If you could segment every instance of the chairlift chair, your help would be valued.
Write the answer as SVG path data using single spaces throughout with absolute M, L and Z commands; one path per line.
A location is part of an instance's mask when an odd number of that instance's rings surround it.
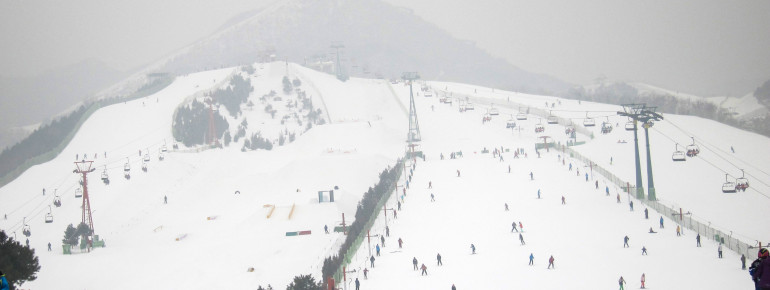
M 49 213 L 46 214 L 45 219 L 45 223 L 52 223 L 53 221 L 53 216 L 51 212 L 53 211 L 51 209 L 49 205 Z
M 489 110 L 489 114 L 493 116 L 495 116 L 499 115 L 499 110 L 496 108 L 492 108 Z
M 179 147 L 178 143 L 175 142 L 172 146 L 172 147 L 174 150 L 178 150 L 179 148 Z
M 469 103 L 468 101 L 465 107 L 465 110 L 474 110 L 474 106 L 472 102 L 469 101 Z
M 672 160 L 675 161 L 686 161 L 686 156 L 685 152 L 678 150 L 678 144 L 679 143 L 675 144 L 675 150 L 672 155 Z
M 57 190 L 56 188 L 54 194 L 55 196 L 53 202 L 53 203 L 56 207 L 60 207 L 61 205 L 61 199 L 56 192 Z
M 519 120 L 527 120 L 527 115 L 523 113 L 519 113 L 516 115 L 516 119 Z
M 75 193 L 75 197 L 78 198 L 82 197 L 83 193 L 83 189 L 79 187 L 80 188 L 77 188 Z
M 633 131 L 634 129 L 634 123 L 630 118 L 629 121 L 626 122 L 625 126 L 625 130 L 628 131 Z
M 26 224 L 26 217 L 24 217 L 23 224 L 23 231 L 22 229 L 23 234 L 27 237 L 30 237 L 31 235 L 31 230 L 30 226 Z
M 736 183 L 734 182 L 729 181 L 728 178 L 729 174 L 725 174 L 726 176 L 726 182 L 722 185 L 722 189 L 723 193 L 735 193 L 737 190 Z
M 594 119 L 589 117 L 588 114 L 588 112 L 586 112 L 586 117 L 583 122 L 584 127 L 591 127 L 595 126 L 595 121 Z
M 506 123 L 506 127 L 507 129 L 510 128 L 515 128 L 516 126 L 515 120 L 513 119 L 509 119 Z
M 613 126 L 608 122 L 604 122 L 602 123 L 601 132 L 603 134 L 608 134 L 612 132 L 613 128 Z
M 699 148 L 699 146 L 695 144 L 694 139 L 694 137 L 690 137 L 693 141 L 694 142 L 686 147 L 688 157 L 694 157 L 698 155 L 700 151 Z
M 546 127 L 542 124 L 542 120 L 540 118 L 539 120 L 535 127 L 535 133 L 540 133 L 544 132 L 545 128 Z
M 749 182 L 747 178 L 745 178 L 745 173 L 744 175 L 743 169 L 741 169 L 742 173 L 742 177 L 736 179 L 736 189 L 741 191 L 745 191 L 748 187 L 749 189 Z
M 106 165 L 104 169 L 104 170 L 101 175 L 101 179 L 104 183 L 108 185 L 109 183 L 109 177 L 107 172 Z
M 167 148 L 166 144 L 165 144 L 161 146 L 161 152 L 167 152 Z
M 142 164 L 142 171 L 146 173 L 147 171 L 147 164 L 148 163 L 144 162 Z
M 549 117 L 548 115 L 547 122 L 549 124 L 558 124 L 558 118 L 556 116 L 550 115 Z
M 163 161 L 164 159 L 164 153 L 160 152 L 158 157 L 159 159 L 159 161 Z
M 145 153 L 143 161 L 145 162 L 149 162 L 150 161 L 150 157 L 149 153 Z

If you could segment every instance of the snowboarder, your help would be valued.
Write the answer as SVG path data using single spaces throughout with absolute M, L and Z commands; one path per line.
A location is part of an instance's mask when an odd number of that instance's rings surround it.
M 644 273 L 643 273 L 641 277 L 641 289 L 646 289 L 645 287 L 646 277 Z
M 623 278 L 622 276 L 621 276 L 618 282 L 619 282 L 620 290 L 623 290 L 624 289 L 623 284 L 627 283 L 626 282 Z
M 551 255 L 549 259 L 549 263 L 548 268 L 549 270 L 552 266 L 555 270 L 554 257 Z
M 645 219 L 648 219 L 648 210 L 646 207 L 644 211 L 645 215 Z
M 472 254 L 475 254 L 476 248 L 474 244 L 471 244 Z
M 371 267 L 374 268 L 374 263 L 375 259 L 374 256 L 371 256 L 370 259 Z
M 380 256 L 380 247 L 378 243 L 376 246 L 376 255 L 379 256 Z
M 659 224 L 660 222 L 660 228 L 664 228 L 664 220 L 662 216 L 660 218 Z
M 721 260 L 722 256 L 722 244 L 720 243 L 718 247 L 718 258 L 720 258 Z
M 359 290 L 360 286 L 360 282 L 358 278 L 356 278 L 355 282 L 356 290 Z
M 441 258 L 441 256 L 439 252 L 437 255 L 437 266 L 442 265 L 443 265 Z
M 681 226 L 677 225 L 676 232 L 677 236 L 681 236 L 681 232 L 680 227 Z
M 416 258 L 417 257 L 413 257 L 413 270 L 417 270 L 418 268 L 417 263 L 418 265 L 418 262 Z
M 529 265 L 531 266 L 533 265 L 534 257 L 532 252 L 529 257 Z
M 701 243 L 700 241 L 701 239 L 699 233 L 698 233 L 696 237 L 696 247 L 701 247 Z
M 650 227 L 649 232 L 650 233 L 658 233 L 654 231 L 652 227 Z
M 398 239 L 399 248 L 403 248 L 402 247 L 403 242 L 401 238 Z
M 627 234 L 624 238 L 624 248 L 629 247 L 630 247 L 628 243 L 629 238 L 628 238 Z
M 646 247 L 643 246 L 642 251 L 642 255 L 647 255 L 647 251 Z
M 521 245 L 525 245 L 524 239 L 522 234 L 520 232 L 519 234 L 519 238 Z
M 328 225 L 325 225 L 324 228 L 325 233 L 328 234 L 329 234 L 328 227 Z
M 422 273 L 421 271 L 421 276 L 423 275 L 427 275 L 427 268 L 423 263 L 421 267 Z
M 514 231 L 518 232 L 517 225 L 515 221 L 512 224 L 512 228 L 511 232 L 515 232 Z

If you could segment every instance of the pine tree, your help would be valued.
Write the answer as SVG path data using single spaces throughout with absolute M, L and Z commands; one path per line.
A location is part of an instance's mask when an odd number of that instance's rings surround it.
M 69 224 L 66 229 L 64 235 L 62 242 L 67 245 L 74 246 L 78 245 L 79 236 L 77 232 L 77 229 L 72 225 L 74 224 Z
M 0 230 L 0 259 L 0 269 L 3 269 L 5 275 L 12 290 L 27 281 L 33 281 L 37 278 L 36 274 L 40 269 L 38 258 L 35 255 L 35 251 L 13 239 L 8 237 L 4 231 Z
M 307 275 L 303 275 L 295 276 L 294 281 L 289 284 L 286 289 L 289 290 L 323 290 L 321 283 L 317 283 L 310 273 Z

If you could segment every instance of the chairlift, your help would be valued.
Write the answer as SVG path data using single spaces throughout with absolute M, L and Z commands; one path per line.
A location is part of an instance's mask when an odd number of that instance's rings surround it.
M 675 161 L 686 161 L 686 155 L 684 151 L 678 150 L 678 144 L 679 143 L 675 144 L 675 150 L 672 155 L 672 160 Z
M 509 128 L 515 128 L 516 126 L 515 120 L 514 119 L 511 119 L 507 120 L 506 125 L 507 130 Z
M 77 198 L 81 198 L 83 194 L 83 189 L 80 187 L 76 189 L 75 196 Z
M 127 161 L 124 165 L 124 172 L 128 173 L 129 171 L 130 173 L 130 165 L 128 161 L 128 158 Z
M 167 146 L 165 141 L 164 139 L 164 143 L 161 147 L 160 151 L 163 152 L 167 152 Z
M 23 222 L 23 231 L 22 229 L 23 234 L 27 237 L 30 237 L 31 235 L 31 230 L 30 226 L 26 224 L 26 217 L 24 217 Z
M 734 193 L 737 191 L 737 187 L 735 182 L 732 182 L 728 180 L 728 178 L 729 174 L 725 174 L 726 176 L 726 182 L 722 185 L 722 189 L 723 193 Z
M 105 166 L 104 170 L 101 175 L 101 179 L 104 183 L 108 185 L 109 183 L 109 177 L 107 172 L 106 165 Z
M 492 108 L 489 110 L 489 114 L 493 116 L 495 116 L 499 115 L 499 110 L 496 108 Z
M 625 126 L 625 130 L 628 131 L 633 131 L 634 129 L 634 122 L 629 117 L 629 121 L 626 122 Z
M 694 137 L 691 137 L 693 143 L 687 146 L 686 148 L 688 157 L 694 157 L 698 155 L 700 151 L 699 148 L 699 146 L 695 144 L 694 139 Z
M 45 219 L 45 223 L 52 223 L 53 221 L 53 214 L 52 216 L 50 205 L 49 206 L 49 213 L 46 214 Z
M 745 174 L 743 169 L 741 169 L 742 173 L 742 177 L 736 179 L 736 189 L 740 191 L 744 191 L 744 193 L 746 189 L 749 188 L 749 182 L 747 178 L 745 178 Z
M 61 199 L 56 192 L 56 188 L 55 190 L 55 196 L 53 202 L 53 203 L 56 207 L 60 207 L 61 205 Z
M 535 133 L 540 133 L 544 132 L 545 128 L 545 127 L 542 123 L 540 118 L 539 120 L 535 127 Z
M 549 115 L 547 118 L 547 123 L 550 124 L 558 124 L 558 119 L 557 117 L 553 115 Z
M 465 110 L 474 110 L 474 106 L 472 102 L 468 101 L 465 106 Z
M 588 117 L 588 112 L 586 112 L 586 117 L 583 122 L 584 127 L 591 127 L 595 126 L 595 120 L 592 118 Z
M 149 153 L 145 153 L 143 160 L 144 162 L 148 162 L 150 161 L 150 157 Z

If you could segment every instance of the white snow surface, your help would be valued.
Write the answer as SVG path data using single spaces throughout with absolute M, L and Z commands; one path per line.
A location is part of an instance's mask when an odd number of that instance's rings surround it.
M 0 203 L 7 220 L 0 220 L 0 228 L 24 241 L 20 225 L 25 215 L 33 235 L 28 239 L 41 261 L 37 280 L 22 285 L 26 289 L 133 289 L 138 284 L 147 289 L 253 289 L 260 285 L 283 289 L 296 275 L 311 273 L 318 281 L 323 258 L 335 253 L 345 237 L 341 233 L 323 234 L 323 226 L 339 225 L 342 213 L 351 224 L 357 203 L 385 167 L 393 165 L 406 149 L 409 86 L 379 80 L 353 79 L 343 83 L 330 76 L 291 64 L 289 74 L 302 80 L 302 86 L 332 122 L 314 127 L 289 144 L 272 149 L 244 152 L 236 144 L 222 149 L 169 151 L 162 162 L 156 156 L 164 141 L 171 150 L 172 111 L 189 97 L 212 86 L 238 69 L 234 68 L 203 72 L 177 78 L 171 86 L 149 97 L 103 108 L 92 115 L 65 150 L 54 160 L 32 168 L 0 190 Z M 595 174 L 585 181 L 586 165 L 567 157 L 581 171 L 579 176 L 559 161 L 557 150 L 535 156 L 534 144 L 542 134 L 565 144 L 564 125 L 546 125 L 546 133 L 534 134 L 537 117 L 517 122 L 522 130 L 505 130 L 505 122 L 521 105 L 544 109 L 544 103 L 561 102 L 550 113 L 580 123 L 587 113 L 598 120 L 594 139 L 581 135 L 577 139 L 588 143 L 573 147 L 622 178 L 634 184 L 633 133 L 622 129 L 626 120 L 617 116 L 618 106 L 507 92 L 465 84 L 428 82 L 434 88 L 491 100 L 502 113 L 483 125 L 480 119 L 488 105 L 477 103 L 474 111 L 459 113 L 456 105 L 439 104 L 437 97 L 414 96 L 426 161 L 418 160 L 412 181 L 397 219 L 387 218 L 391 235 L 365 281 L 360 270 L 368 267 L 368 247 L 364 242 L 349 269 L 349 283 L 358 276 L 364 289 L 449 289 L 453 283 L 460 289 L 602 289 L 616 287 L 620 275 L 635 289 L 643 272 L 649 289 L 736 289 L 752 287 L 747 272 L 740 269 L 739 256 L 725 248 L 723 260 L 717 258 L 717 243 L 703 236 L 703 247 L 695 248 L 695 233 L 687 230 L 677 238 L 671 217 L 665 217 L 666 228 L 658 229 L 659 214 L 650 210 L 650 220 L 643 219 L 643 205 L 613 185 L 609 197 L 604 194 L 605 178 Z M 657 197 L 665 204 L 693 212 L 693 219 L 708 222 L 748 242 L 770 240 L 766 231 L 770 223 L 762 214 L 770 205 L 770 157 L 766 153 L 770 139 L 704 119 L 667 114 L 649 130 Z M 67 224 L 81 222 L 81 199 L 73 197 L 79 177 L 73 173 L 75 154 L 98 155 L 88 181 L 95 231 L 107 244 L 88 253 L 61 254 L 61 239 Z M 271 63 L 252 77 L 254 100 L 271 89 L 279 91 L 284 63 Z M 752 185 L 746 192 L 725 194 L 720 191 L 725 172 L 739 177 L 743 168 Z M 692 135 L 701 149 L 701 155 L 678 164 L 670 160 L 675 143 L 690 145 Z M 512 150 L 503 154 L 503 162 L 480 150 L 498 148 L 524 148 L 528 156 L 514 160 Z M 56 188 L 64 204 L 53 208 L 54 223 L 43 223 Z M 334 188 L 336 203 L 317 203 L 317 191 Z M 521 245 L 510 227 L 514 221 L 523 223 L 526 245 Z M 141 171 L 138 150 L 152 154 L 147 174 Z M 428 277 L 411 269 L 413 256 L 428 267 Z M 598 133 L 603 120 L 621 125 L 608 135 Z M 643 132 L 639 134 L 645 190 L 647 183 Z M 112 182 L 105 186 L 98 178 L 106 164 Z M 381 214 L 371 233 L 382 234 L 386 221 Z M 131 180 L 123 179 L 122 172 L 127 156 L 131 166 Z M 311 230 L 311 235 L 287 237 L 285 232 Z M 449 160 L 450 151 L 463 151 L 464 158 Z M 546 269 L 548 256 L 554 255 L 556 269 Z M 394 194 L 386 206 L 394 209 L 398 194 Z M 441 253 L 444 266 L 436 266 L 436 253 Z M 535 266 L 527 266 L 530 253 L 535 255 Z M 470 243 L 476 244 L 478 254 L 470 255 Z M 404 240 L 404 249 L 396 249 L 398 237 Z M 265 132 L 278 130 L 265 121 Z M 629 211 L 628 201 L 636 201 L 635 211 Z M 630 249 L 621 245 L 628 234 Z M 650 254 L 641 256 L 642 245 Z M 646 233 L 651 226 L 659 233 Z M 54 251 L 45 251 L 49 241 Z M 619 192 L 623 202 L 615 202 Z M 276 206 L 269 219 L 270 206 Z

